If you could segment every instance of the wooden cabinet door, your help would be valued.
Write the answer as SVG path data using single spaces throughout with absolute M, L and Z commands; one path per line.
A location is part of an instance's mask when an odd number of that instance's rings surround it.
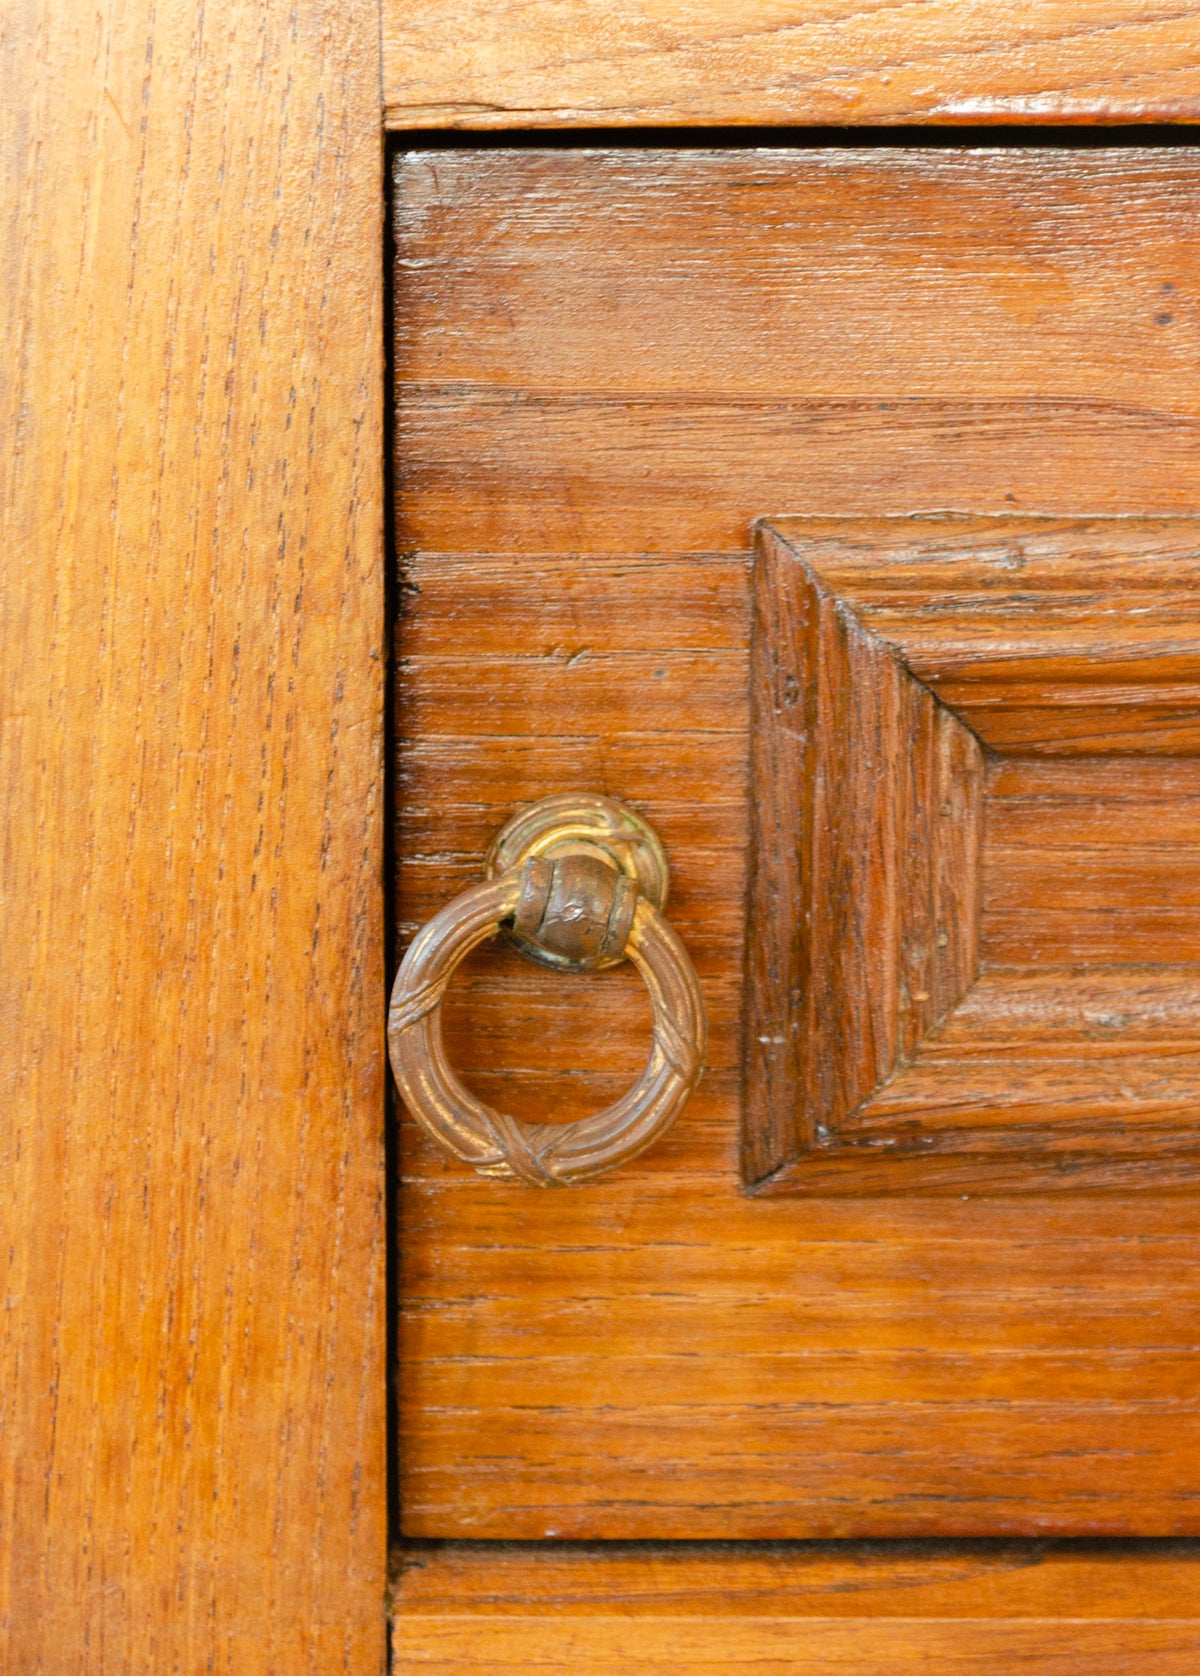
M 670 1136 L 639 1161 L 588 1186 L 549 1193 L 481 1178 L 403 1124 L 399 1474 L 403 1531 L 413 1538 L 1173 1537 L 1200 1534 L 1195 1181 L 1200 884 L 1198 419 L 1195 388 L 1200 152 L 1185 149 L 802 148 L 546 149 L 404 153 L 395 166 L 399 542 L 398 915 L 402 940 L 476 874 L 489 838 L 516 807 L 545 793 L 582 787 L 624 798 L 654 821 L 672 858 L 674 920 L 698 967 L 712 1022 L 707 1076 Z M 573 1117 L 615 1096 L 647 1051 L 647 1003 L 629 970 L 567 980 L 496 946 L 477 954 L 445 1005 L 450 1052 L 479 1094 L 520 1117 Z
M 842 0 L 147 0 L 91 9 L 22 0 L 5 11 L 1 268 L 0 1667 L 14 1676 L 381 1671 L 387 1654 L 384 771 L 384 128 L 734 124 L 713 152 L 524 155 L 408 137 L 398 173 L 400 935 L 472 876 L 494 827 L 527 798 L 568 786 L 616 791 L 654 817 L 675 870 L 672 911 L 701 973 L 713 1027 L 707 1078 L 669 1139 L 626 1172 L 563 1194 L 497 1191 L 402 1131 L 399 1222 L 406 1301 L 395 1481 L 408 1527 L 396 1600 L 395 1669 L 716 1672 L 922 1669 L 1191 1675 L 1195 1662 L 1193 1216 L 1188 1184 L 1189 605 L 1183 601 L 1194 512 L 1194 172 L 1188 153 L 783 152 L 755 157 L 744 122 L 1193 121 L 1200 110 L 1195 9 L 1138 1 L 863 8 Z M 803 900 L 813 797 L 781 804 L 763 751 L 803 780 L 785 712 L 835 667 L 770 611 L 817 593 L 912 719 L 927 672 L 852 561 L 880 541 L 897 566 L 929 564 L 931 536 L 896 539 L 891 515 L 952 509 L 956 564 L 989 549 L 975 518 L 1020 520 L 1053 593 L 1044 537 L 1110 588 L 1161 660 L 1113 689 L 1142 741 L 959 774 L 947 803 L 980 811 L 979 847 L 946 845 L 933 770 L 971 751 L 875 757 L 866 797 L 821 803 L 852 863 L 854 834 L 887 826 L 890 876 L 905 886 L 882 983 L 805 1017 L 807 1057 L 743 1057 L 792 1004 L 802 913 L 746 915 L 778 875 Z M 497 954 L 482 957 L 446 1001 L 452 1051 L 477 1088 L 530 1113 L 573 1115 L 616 1092 L 643 1053 L 647 1004 L 627 972 L 568 988 Z M 855 1111 L 904 1087 L 909 1104 L 861 1127 L 837 1182 L 803 1068 L 814 1061 L 812 1025 L 867 1019 L 881 1050 Z M 1071 1137 L 1071 1098 L 1086 1108 L 1088 1153 L 1032 1142 L 1021 1115 L 957 1095 L 913 1108 L 911 1075 L 986 1069 L 988 1043 L 1023 1065 L 1041 1042 L 1042 1138 Z M 992 992 L 991 1032 L 938 1059 L 936 1009 L 971 948 L 1031 970 Z M 937 889 L 992 879 L 941 955 Z M 1038 989 L 1039 960 L 1081 936 L 1076 991 Z M 1041 1533 L 1118 1532 L 1141 1545 L 1046 1549 Z M 852 1544 L 727 1541 L 773 1533 L 882 1533 Z M 1110 970 L 1146 935 L 1134 1007 Z M 1054 713 L 1081 716 L 1077 669 L 1058 668 Z M 1101 859 L 1061 889 L 1062 853 Z M 1131 548 L 1097 518 L 1139 520 Z M 845 948 L 840 921 L 819 927 L 827 951 Z

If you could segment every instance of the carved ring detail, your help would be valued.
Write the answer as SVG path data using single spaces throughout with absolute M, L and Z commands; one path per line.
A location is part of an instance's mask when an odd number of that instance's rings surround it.
M 422 928 L 407 952 L 394 984 L 388 1026 L 390 1057 L 397 1084 L 411 1113 L 442 1146 L 486 1176 L 541 1186 L 573 1185 L 605 1172 L 645 1151 L 669 1128 L 701 1076 L 707 1031 L 705 1010 L 693 966 L 668 920 L 627 873 L 618 872 L 607 856 L 573 838 L 557 856 L 552 844 L 456 897 Z M 527 1124 L 491 1108 L 465 1089 L 448 1062 L 442 1037 L 440 1007 L 447 987 L 461 959 L 507 924 L 517 939 L 561 966 L 581 971 L 630 958 L 646 982 L 654 1012 L 651 1050 L 639 1081 L 621 1100 L 593 1116 L 567 1124 Z M 627 813 L 609 800 L 591 799 L 593 807 L 603 801 L 620 817 Z

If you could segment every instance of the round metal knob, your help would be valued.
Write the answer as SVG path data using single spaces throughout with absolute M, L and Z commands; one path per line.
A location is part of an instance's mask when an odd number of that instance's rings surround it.
M 666 860 L 657 838 L 642 819 L 613 800 L 589 794 L 546 799 L 515 817 L 494 842 L 487 861 L 495 876 L 457 896 L 422 929 L 404 957 L 393 990 L 387 1030 L 391 1062 L 400 1092 L 416 1120 L 448 1150 L 486 1175 L 542 1186 L 569 1185 L 594 1177 L 643 1152 L 669 1128 L 700 1077 L 708 1030 L 703 1002 L 691 960 L 661 909 L 667 886 Z M 440 1007 L 460 960 L 503 927 L 530 956 L 567 971 L 592 970 L 631 959 L 645 980 L 654 1013 L 650 1051 L 641 1078 L 621 1100 L 593 1116 L 567 1124 L 527 1124 L 491 1108 L 467 1091 L 449 1064 L 442 1039 Z

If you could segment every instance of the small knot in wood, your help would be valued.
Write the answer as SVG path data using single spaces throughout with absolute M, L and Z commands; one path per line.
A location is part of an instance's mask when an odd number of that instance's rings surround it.
M 523 869 L 520 895 L 513 922 L 514 933 L 581 970 L 622 958 L 632 928 L 639 895 L 637 883 L 599 858 L 585 854 L 569 854 L 558 858 L 534 857 Z

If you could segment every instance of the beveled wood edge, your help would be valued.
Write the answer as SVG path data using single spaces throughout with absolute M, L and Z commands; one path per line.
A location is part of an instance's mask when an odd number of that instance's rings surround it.
M 811 854 L 816 752 L 786 749 L 789 711 L 806 709 L 812 699 L 800 676 L 776 650 L 797 622 L 806 622 L 808 664 L 815 670 L 820 632 L 800 601 L 807 588 L 828 601 L 833 598 L 822 579 L 810 569 L 784 529 L 804 524 L 801 515 L 774 515 L 755 520 L 750 647 L 750 784 L 772 787 L 772 795 L 751 798 L 746 894 L 744 968 L 742 1173 L 744 1187 L 753 1194 L 907 1191 L 917 1184 L 953 1191 L 957 1168 L 939 1157 L 941 1136 L 923 1136 L 915 1144 L 907 1130 L 881 1127 L 847 1145 L 843 1127 L 821 1137 L 803 1107 L 805 1042 L 789 1028 L 792 995 L 809 981 L 809 934 L 793 936 L 782 962 L 764 930 L 777 920 L 808 924 L 802 881 Z M 844 533 L 895 523 L 898 532 L 928 514 L 815 519 L 825 543 Z M 805 738 L 814 732 L 814 718 L 806 713 L 796 726 Z M 1000 1168 L 1012 1169 L 1010 1152 L 986 1173 L 990 1182 Z M 804 817 L 794 831 L 785 814 L 798 807 Z M 974 976 L 959 997 L 960 1005 L 979 973 L 973 958 Z M 958 1156 L 964 1148 L 950 1143 L 943 1149 Z M 908 679 L 927 693 L 923 683 L 908 670 Z M 967 736 L 972 731 L 955 716 Z
M 743 1180 L 748 1184 L 760 1182 L 813 1140 L 802 1109 L 803 1063 L 799 1033 L 788 1030 L 791 994 L 808 981 L 808 938 L 797 934 L 778 960 L 766 930 L 779 916 L 796 925 L 802 923 L 804 858 L 810 843 L 814 802 L 812 753 L 786 749 L 788 692 L 797 679 L 773 652 L 801 621 L 802 565 L 786 566 L 781 575 L 771 561 L 775 542 L 790 550 L 765 519 L 754 527 L 749 666 L 749 808 L 745 923 L 742 1061 L 743 1109 L 740 1146 Z M 799 823 L 782 818 L 781 810 L 799 810 Z M 758 795 L 754 788 L 770 788 L 770 795 Z
M 945 1132 L 948 1144 L 943 1152 L 934 1144 L 915 1154 L 882 1140 L 875 1156 L 865 1156 L 862 1148 L 835 1145 L 783 1162 L 773 1173 L 745 1189 L 751 1196 L 872 1197 L 918 1193 L 948 1196 L 1021 1196 L 1051 1192 L 1121 1192 L 1133 1190 L 1194 1191 L 1200 1186 L 1200 1146 L 1180 1151 L 1165 1145 L 1157 1156 L 1149 1149 L 1118 1158 L 1110 1151 L 1036 1150 L 1019 1130 L 1008 1131 L 1027 1145 L 1015 1163 L 1012 1154 L 989 1144 L 988 1130 Z M 1032 1140 L 1050 1138 L 1046 1132 Z M 972 1144 L 977 1134 L 983 1144 Z
M 760 840 L 764 811 L 760 800 L 753 801 L 750 816 L 745 963 L 747 994 L 744 1027 L 743 1187 L 750 1196 L 853 1197 L 919 1193 L 948 1196 L 980 1193 L 1018 1196 L 1045 1192 L 1194 1191 L 1200 1184 L 1200 1145 L 1194 1123 L 1160 1121 L 1115 1146 L 1111 1126 L 1082 1124 L 1071 1129 L 1005 1124 L 950 1127 L 917 1136 L 901 1124 L 854 1130 L 854 1113 L 838 1132 L 819 1142 L 794 1122 L 789 1133 L 774 1110 L 756 1135 L 753 1117 L 777 1102 L 754 1049 L 763 1018 L 777 1015 L 780 994 L 764 997 L 756 927 L 764 923 L 764 899 L 771 894 L 792 894 L 803 840 L 786 846 L 775 831 Z M 951 509 L 929 509 L 914 513 L 812 518 L 824 543 L 855 531 L 894 525 L 898 533 L 928 519 L 990 527 L 1103 523 L 1107 525 L 1200 525 L 1196 515 L 1108 515 L 1080 512 L 970 514 Z M 755 562 L 751 657 L 751 780 L 781 773 L 774 742 L 758 724 L 780 675 L 767 656 L 762 632 L 767 616 L 788 617 L 792 600 L 761 588 L 765 565 Z M 770 553 L 773 543 L 803 562 L 792 541 L 808 521 L 803 513 L 762 516 L 754 522 L 756 560 Z M 798 1099 L 798 1069 L 792 1052 L 781 1081 L 793 1101 Z M 791 970 L 766 987 L 783 993 L 795 979 Z M 756 1175 L 772 1144 L 778 1149 L 773 1163 Z M 788 778 L 788 795 L 794 800 L 799 791 Z

